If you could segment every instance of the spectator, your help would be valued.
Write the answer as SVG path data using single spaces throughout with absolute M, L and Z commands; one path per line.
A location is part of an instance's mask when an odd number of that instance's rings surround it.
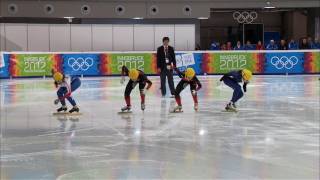
M 226 50 L 232 50 L 232 45 L 230 41 L 227 42 Z
M 248 40 L 245 46 L 244 47 L 245 50 L 254 50 L 255 48 L 254 47 L 249 40 Z
M 310 49 L 306 38 L 303 38 L 301 43 L 299 49 Z
M 217 42 L 212 42 L 210 49 L 211 50 L 220 50 L 220 44 Z
M 234 48 L 234 50 L 244 50 L 243 46 L 242 46 L 240 41 L 237 41 L 237 44 Z
M 320 49 L 320 43 L 318 39 L 316 37 L 314 40 L 314 49 Z
M 278 46 L 276 45 L 274 40 L 272 39 L 271 38 L 270 42 L 266 47 L 267 50 L 277 50 L 278 48 Z
M 197 51 L 202 49 L 201 48 L 199 44 L 196 44 L 195 50 Z
M 291 50 L 295 50 L 300 49 L 298 47 L 298 43 L 296 43 L 294 39 L 291 39 L 288 45 L 288 49 Z
M 221 50 L 227 50 L 227 47 L 225 43 L 221 45 Z
M 256 50 L 264 50 L 264 47 L 261 41 L 258 41 L 257 45 L 256 46 Z
M 311 37 L 308 37 L 307 40 L 307 42 L 309 49 L 314 49 L 314 43 Z
M 158 70 L 160 73 L 161 89 L 162 97 L 165 97 L 166 93 L 166 77 L 168 80 L 168 82 L 171 94 L 171 97 L 174 98 L 174 94 L 175 90 L 173 78 L 173 69 L 176 68 L 176 62 L 174 48 L 171 46 L 169 46 L 169 37 L 163 37 L 163 45 L 157 48 L 157 66 Z
M 288 50 L 286 43 L 286 42 L 283 38 L 280 42 L 279 50 Z

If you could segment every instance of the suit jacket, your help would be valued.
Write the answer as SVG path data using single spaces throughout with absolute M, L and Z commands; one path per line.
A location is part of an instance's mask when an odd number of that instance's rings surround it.
M 166 69 L 167 64 L 165 58 L 164 46 L 160 46 L 159 48 L 158 46 L 157 53 L 157 67 L 161 69 L 162 71 L 162 69 Z M 176 66 L 176 62 L 174 48 L 170 46 L 168 46 L 168 55 L 169 63 L 174 65 L 175 68 Z

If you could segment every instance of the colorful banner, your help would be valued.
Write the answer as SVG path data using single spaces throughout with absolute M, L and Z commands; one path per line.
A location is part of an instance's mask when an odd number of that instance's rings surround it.
M 302 52 L 278 52 L 274 53 L 266 53 L 265 56 L 266 61 L 265 64 L 265 69 L 264 73 L 303 73 L 304 71 L 304 66 L 303 68 L 304 60 L 304 53 Z
M 100 54 L 64 54 L 62 55 L 63 63 L 63 71 L 65 74 L 72 75 L 100 75 L 99 66 L 98 68 L 100 61 Z
M 35 54 L 31 53 L 27 54 L 3 53 L 0 63 L 0 78 L 14 77 L 51 76 L 51 68 L 69 75 L 121 75 L 121 66 L 125 65 L 130 69 L 136 68 L 141 70 L 148 74 L 152 75 L 157 74 L 157 64 L 156 53 L 152 52 L 140 53 L 127 52 L 119 53 L 109 53 L 71 53 L 57 54 L 51 53 Z M 182 71 L 191 66 L 196 72 L 196 74 L 222 74 L 233 70 L 247 68 L 255 73 L 264 74 L 274 74 L 297 73 L 301 74 L 306 73 L 320 73 L 320 51 L 290 51 L 286 52 L 282 51 L 246 51 L 242 52 L 236 51 L 221 52 L 217 51 L 213 52 L 201 52 L 197 51 L 193 52 L 176 52 L 177 67 Z
M 246 52 L 225 52 L 221 53 L 219 52 L 217 53 L 205 53 L 203 54 L 202 63 L 202 67 L 203 73 L 210 74 L 221 74 L 226 73 L 233 70 L 241 69 L 245 68 L 250 70 L 255 73 L 263 73 L 264 65 L 264 59 L 262 55 L 263 54 L 258 53 Z
M 307 73 L 319 73 L 320 71 L 320 52 L 305 52 L 304 55 L 304 72 Z
M 10 76 L 9 71 L 9 55 L 7 54 L 1 54 L 0 52 L 0 78 L 8 78 Z
M 131 69 L 135 68 L 143 71 L 147 74 L 156 74 L 157 72 L 156 54 L 152 53 L 125 53 L 117 54 L 119 53 L 114 54 L 112 53 L 110 54 L 101 54 L 100 59 L 100 69 L 101 75 L 117 75 L 121 74 L 121 67 L 124 65 Z
M 201 67 L 202 57 L 202 53 L 194 53 L 190 52 L 188 53 L 176 53 L 176 59 L 177 67 L 180 71 L 184 71 L 187 68 L 191 67 L 195 70 L 196 74 L 203 74 Z
M 50 76 L 51 74 L 51 69 L 55 68 L 56 69 L 60 69 L 57 67 L 61 65 L 61 60 L 59 59 L 59 55 L 53 54 L 10 54 L 9 58 L 9 62 L 10 64 L 9 69 L 11 76 L 15 77 L 42 76 Z

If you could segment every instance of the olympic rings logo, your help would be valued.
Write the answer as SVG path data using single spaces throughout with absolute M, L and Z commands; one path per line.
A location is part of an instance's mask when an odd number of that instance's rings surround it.
M 240 11 L 237 11 L 233 12 L 233 18 L 235 21 L 236 19 L 238 23 L 252 23 L 256 18 L 257 20 L 258 14 L 258 13 L 254 11 L 248 12 L 249 11 L 238 12 Z
M 278 69 L 284 69 L 282 68 L 288 69 L 288 70 L 293 68 L 298 62 L 298 58 L 295 56 L 288 57 L 284 56 L 280 57 L 274 56 L 271 59 L 271 64 L 277 68 Z
M 80 70 L 85 71 L 89 69 L 93 64 L 94 62 L 92 58 L 91 57 L 83 58 L 82 57 L 76 58 L 71 57 L 71 58 L 68 59 L 68 64 L 74 71 L 78 71 Z

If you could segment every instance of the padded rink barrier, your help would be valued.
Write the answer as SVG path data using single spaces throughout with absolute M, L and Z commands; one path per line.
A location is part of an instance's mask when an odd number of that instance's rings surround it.
M 51 76 L 51 68 L 69 75 L 91 76 L 120 75 L 122 66 L 125 65 L 130 69 L 135 68 L 143 70 L 148 75 L 157 75 L 157 65 L 156 52 L 152 51 L 131 51 L 127 52 L 0 52 L 0 78 L 21 77 L 34 77 Z M 216 74 L 222 74 L 232 70 L 245 68 L 250 70 L 256 74 L 320 74 L 320 50 L 298 50 L 276 51 L 257 51 L 177 51 L 176 56 L 177 66 L 181 71 L 188 67 L 193 67 L 197 75 Z

